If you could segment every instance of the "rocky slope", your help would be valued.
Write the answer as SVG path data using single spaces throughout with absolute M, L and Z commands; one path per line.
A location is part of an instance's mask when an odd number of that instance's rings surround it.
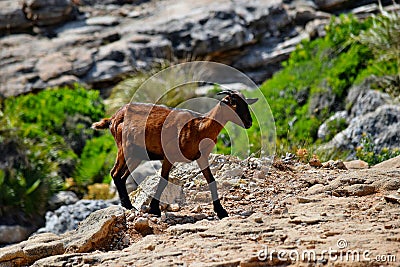
M 174 266 L 178 265 L 193 266 L 307 266 L 311 264 L 335 266 L 378 266 L 382 264 L 398 265 L 400 261 L 400 167 L 400 156 L 369 169 L 359 162 L 328 164 L 321 168 L 316 168 L 289 160 L 277 160 L 270 169 L 257 159 L 242 161 L 231 157 L 217 156 L 220 160 L 214 170 L 223 198 L 223 204 L 230 214 L 229 218 L 218 220 L 211 211 L 211 204 L 199 199 L 206 190 L 196 179 L 187 181 L 196 170 L 188 163 L 185 168 L 177 167 L 174 171 L 176 178 L 181 173 L 188 173 L 180 179 L 184 184 L 196 181 L 192 187 L 184 186 L 185 203 L 180 205 L 170 205 L 161 218 L 152 217 L 145 213 L 125 210 L 117 205 L 94 212 L 73 231 L 58 235 L 48 233 L 38 234 L 23 242 L 0 249 L 0 266 L 30 265 L 39 266 L 149 266 Z M 228 177 L 229 170 L 235 176 Z
M 228 64 L 243 71 L 256 81 L 261 82 L 272 75 L 280 66 L 280 62 L 287 58 L 289 54 L 302 39 L 309 37 L 313 38 L 324 34 L 323 28 L 333 13 L 343 12 L 362 5 L 375 3 L 350 11 L 361 16 L 377 11 L 376 1 L 322 0 L 307 1 L 299 0 L 286 1 L 280 0 L 269 1 L 261 0 L 244 1 L 240 0 L 231 1 L 225 0 L 177 1 L 173 0 L 143 1 L 124 0 L 112 1 L 80 0 L 25 0 L 21 1 L 3 0 L 0 4 L 0 69 L 0 95 L 7 96 L 17 95 L 52 86 L 71 84 L 75 82 L 84 83 L 99 89 L 108 88 L 126 76 L 140 70 L 147 70 L 164 61 L 183 61 L 197 59 L 212 60 Z

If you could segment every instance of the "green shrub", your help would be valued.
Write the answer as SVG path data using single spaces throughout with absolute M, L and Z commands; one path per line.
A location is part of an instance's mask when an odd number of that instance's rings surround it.
M 104 114 L 104 106 L 98 92 L 87 90 L 76 85 L 73 89 L 63 88 L 42 91 L 36 94 L 30 94 L 6 99 L 1 103 L 2 109 L 0 113 L 0 149 L 4 155 L 0 160 L 0 214 L 5 214 L 10 210 L 22 210 L 27 214 L 40 214 L 44 212 L 48 197 L 62 187 L 64 179 L 72 175 L 76 164 L 80 161 L 79 157 L 87 140 L 93 137 L 94 133 L 90 128 L 91 123 L 101 118 Z
M 113 138 L 111 134 L 103 134 L 105 135 L 88 140 L 84 149 L 81 156 L 80 161 L 77 166 L 75 172 L 73 176 L 77 184 L 81 187 L 85 187 L 91 184 L 96 183 L 103 183 L 101 182 L 109 183 L 111 180 L 110 171 L 114 163 L 117 149 Z
M 375 144 L 374 144 L 372 139 L 369 135 L 365 134 L 364 134 L 361 140 L 361 146 L 357 147 L 356 150 L 356 157 L 359 159 L 363 160 L 369 164 L 371 166 L 397 156 L 400 155 L 400 149 L 398 148 L 393 149 L 385 148 L 384 148 L 380 151 L 376 151 Z
M 275 74 L 271 79 L 266 81 L 260 88 L 267 99 L 275 118 L 278 142 L 278 147 L 284 148 L 288 151 L 293 151 L 305 144 L 311 145 L 320 142 L 317 138 L 317 132 L 320 124 L 335 112 L 344 108 L 344 99 L 349 88 L 357 78 L 360 72 L 368 66 L 368 60 L 372 59 L 372 55 L 366 46 L 359 43 L 355 44 L 350 41 L 352 36 L 356 36 L 371 26 L 371 20 L 361 22 L 351 16 L 342 16 L 332 19 L 326 29 L 327 33 L 325 37 L 314 40 L 304 40 L 283 64 L 283 69 Z M 320 100 L 325 98 L 334 104 L 319 105 Z

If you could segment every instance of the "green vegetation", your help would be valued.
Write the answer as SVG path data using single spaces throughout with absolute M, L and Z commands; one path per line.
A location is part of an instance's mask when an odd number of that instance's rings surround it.
M 50 195 L 63 187 L 65 178 L 75 175 L 76 190 L 82 195 L 85 191 L 85 185 L 104 179 L 110 181 L 107 177 L 111 163 L 110 156 L 114 151 L 113 140 L 94 132 L 90 128 L 91 123 L 98 120 L 104 116 L 104 106 L 98 92 L 76 86 L 72 89 L 63 88 L 43 91 L 37 94 L 30 94 L 4 100 L 1 104 L 0 123 L 0 149 L 4 156 L 0 161 L 0 214 L 4 214 L 13 207 L 20 209 L 29 214 L 43 212 Z M 84 179 L 82 174 L 87 174 Z M 92 155 L 94 159 L 89 159 Z
M 371 137 L 366 134 L 364 134 L 361 141 L 361 146 L 356 148 L 356 154 L 357 158 L 358 158 L 365 161 L 366 162 L 371 166 L 397 156 L 400 155 L 400 149 L 392 149 L 384 148 L 380 151 L 376 152 L 375 145 Z
M 394 77 L 399 74 L 400 20 L 397 16 L 383 11 L 381 15 L 360 21 L 350 15 L 332 19 L 330 23 L 326 28 L 326 37 L 313 40 L 304 40 L 283 64 L 283 69 L 277 73 L 263 84 L 260 88 L 268 101 L 275 119 L 277 134 L 277 155 L 290 151 L 294 153 L 299 148 L 305 147 L 309 150 L 316 150 L 310 147 L 320 145 L 323 141 L 327 141 L 347 125 L 344 120 L 334 121 L 329 124 L 330 135 L 324 140 L 318 140 L 317 133 L 319 126 L 336 111 L 345 109 L 345 98 L 350 87 L 354 84 L 360 83 L 367 77 L 371 75 Z M 391 94 L 398 97 L 399 84 L 390 80 L 387 84 L 392 86 L 382 86 L 379 88 L 391 88 Z M 226 151 L 227 140 L 221 140 L 218 144 L 221 151 Z M 253 127 L 248 130 L 250 139 L 260 130 Z M 258 147 L 253 147 L 253 151 L 257 151 Z M 343 155 L 349 153 L 343 150 Z M 251 91 L 246 94 L 251 96 Z M 386 45 L 386 49 L 381 48 Z

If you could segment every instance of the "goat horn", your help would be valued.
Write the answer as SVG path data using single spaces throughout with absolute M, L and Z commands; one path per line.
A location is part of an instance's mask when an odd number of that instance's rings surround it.
M 231 90 L 224 90 L 216 94 L 218 95 L 222 95 L 227 94 L 225 95 L 230 95 L 234 92 Z

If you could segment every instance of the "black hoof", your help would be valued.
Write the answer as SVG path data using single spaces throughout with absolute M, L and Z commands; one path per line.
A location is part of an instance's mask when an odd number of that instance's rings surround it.
M 156 201 L 152 201 L 150 204 L 150 208 L 149 213 L 157 216 L 161 216 L 161 211 L 159 207 L 159 203 Z
M 128 202 L 121 202 L 121 205 L 125 208 L 129 210 L 133 209 L 133 207 L 130 201 Z
M 221 219 L 227 217 L 228 217 L 228 213 L 227 212 L 223 207 L 221 204 L 219 199 L 218 199 L 213 202 L 214 210 L 217 214 L 218 218 Z
M 218 211 L 217 212 L 216 210 L 218 218 L 221 219 L 229 216 L 226 210 L 224 209 Z

